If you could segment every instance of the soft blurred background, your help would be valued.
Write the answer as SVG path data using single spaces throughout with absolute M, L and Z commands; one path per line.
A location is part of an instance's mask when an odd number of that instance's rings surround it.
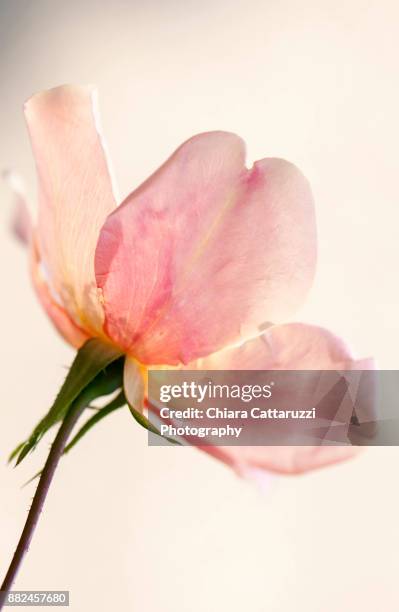
M 0 168 L 15 168 L 25 176 L 31 197 L 35 197 L 34 167 L 22 114 L 22 102 L 34 92 L 66 82 L 98 84 L 104 129 L 123 197 L 149 174 L 186 138 L 203 130 L 222 129 L 238 132 L 247 142 L 249 162 L 265 156 L 282 156 L 298 164 L 311 180 L 317 204 L 320 250 L 318 274 L 312 294 L 298 318 L 325 325 L 347 338 L 360 356 L 375 355 L 381 368 L 399 367 L 398 206 L 399 9 L 396 0 L 146 0 L 68 0 L 0 0 L 1 131 L 0 136 Z M 147 436 L 124 410 L 105 421 L 62 462 L 16 589 L 70 589 L 72 611 L 221 612 L 297 612 L 398 611 L 399 603 L 397 574 L 399 541 L 397 476 L 399 449 L 374 447 L 354 462 L 301 477 L 274 479 L 266 492 L 236 478 L 228 469 L 194 449 L 147 447 Z M 51 403 L 74 353 L 54 332 L 35 300 L 29 282 L 25 252 L 9 235 L 10 193 L 1 185 L 1 346 L 0 473 L 0 574 L 6 569 L 31 501 L 33 486 L 19 487 L 43 465 L 46 445 L 15 471 L 5 465 L 8 451 L 26 434 Z

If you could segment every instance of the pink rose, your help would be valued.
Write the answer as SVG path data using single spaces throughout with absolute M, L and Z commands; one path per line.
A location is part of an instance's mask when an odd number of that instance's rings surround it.
M 39 182 L 39 215 L 32 231 L 26 218 L 17 223 L 19 236 L 29 236 L 33 282 L 42 304 L 62 336 L 76 348 L 93 335 L 120 347 L 126 355 L 124 390 L 132 405 L 141 410 L 144 404 L 146 371 L 152 366 L 222 369 L 350 369 L 371 367 L 371 362 L 355 362 L 344 343 L 325 329 L 301 324 L 284 324 L 301 305 L 311 285 L 316 264 L 316 232 L 313 201 L 309 184 L 297 168 L 282 159 L 266 158 L 246 169 L 244 144 L 238 136 L 225 132 L 208 132 L 186 140 L 158 170 L 120 204 L 116 198 L 99 128 L 95 92 L 89 88 L 65 86 L 34 95 L 24 107 L 37 167 Z M 346 459 L 357 451 L 351 447 L 207 447 L 203 448 L 243 473 L 254 468 L 294 474 Z

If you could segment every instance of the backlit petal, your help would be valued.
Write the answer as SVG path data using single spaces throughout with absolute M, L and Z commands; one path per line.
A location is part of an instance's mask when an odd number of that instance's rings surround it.
M 365 370 L 374 368 L 374 363 L 372 359 L 357 360 L 353 358 L 350 348 L 343 340 L 328 330 L 318 326 L 300 323 L 289 323 L 269 327 L 263 334 L 236 347 L 225 349 L 187 366 L 188 369 L 198 368 L 202 369 L 243 370 L 345 370 L 360 369 Z
M 32 229 L 32 223 L 27 200 L 24 184 L 22 179 L 18 174 L 13 171 L 8 170 L 3 172 L 3 178 L 11 190 L 14 198 L 14 205 L 12 215 L 11 228 L 16 238 L 24 244 L 28 244 L 30 242 Z
M 108 218 L 101 232 L 96 254 L 96 276 L 103 293 L 107 332 L 111 338 L 142 362 L 148 364 L 169 364 L 186 363 L 258 333 L 258 327 L 271 320 L 282 320 L 292 313 L 302 301 L 312 281 L 315 262 L 315 227 L 312 197 L 307 182 L 297 168 L 282 160 L 268 159 L 257 162 L 250 171 L 244 167 L 244 144 L 235 134 L 212 132 L 197 136 L 184 143 L 164 165 L 138 189 Z
M 94 253 L 99 231 L 106 217 L 116 206 L 107 162 L 98 128 L 95 91 L 88 87 L 63 86 L 34 95 L 25 105 L 25 113 L 37 167 L 39 182 L 39 219 L 38 236 L 40 255 L 47 269 L 52 289 L 60 296 L 62 303 L 75 322 L 90 332 L 102 329 L 103 313 L 98 297 L 94 274 Z
M 374 370 L 373 359 L 355 360 L 344 342 L 327 330 L 316 326 L 294 323 L 271 327 L 261 336 L 236 348 L 223 350 L 216 354 L 188 365 L 186 369 L 221 370 Z M 243 476 L 253 468 L 287 474 L 297 474 L 316 469 L 348 459 L 358 454 L 358 448 L 349 445 L 344 446 L 201 446 L 202 450 L 225 462 Z M 371 397 L 367 401 L 360 403 L 366 413 L 357 415 L 360 421 L 373 421 L 375 406 Z M 348 419 L 346 412 L 352 409 L 353 401 L 346 395 L 340 407 L 331 406 L 332 414 L 337 414 L 339 409 L 343 419 Z M 357 389 L 355 376 L 350 382 L 349 393 Z M 295 407 L 295 387 L 292 391 L 292 406 Z
M 40 302 L 53 324 L 64 339 L 70 344 L 76 348 L 80 348 L 89 337 L 87 333 L 72 320 L 68 313 L 53 293 L 45 277 L 44 272 L 39 259 L 37 250 L 33 240 L 31 250 L 31 273 L 34 287 Z
M 348 446 L 298 446 L 238 447 L 231 446 L 227 447 L 217 447 L 203 446 L 202 450 L 229 465 L 241 476 L 245 478 L 248 470 L 253 468 L 288 475 L 296 475 L 336 464 L 357 456 L 362 451 L 358 447 Z

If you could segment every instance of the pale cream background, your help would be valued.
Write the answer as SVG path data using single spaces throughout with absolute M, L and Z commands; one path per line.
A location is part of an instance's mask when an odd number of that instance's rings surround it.
M 34 92 L 63 82 L 98 83 L 104 126 L 123 196 L 154 170 L 177 145 L 192 134 L 209 129 L 235 130 L 247 140 L 249 161 L 268 155 L 283 156 L 297 163 L 311 179 L 317 203 L 320 243 L 320 264 L 314 289 L 300 317 L 326 325 L 345 336 L 362 356 L 374 354 L 382 367 L 396 368 L 399 331 L 398 252 L 398 105 L 399 8 L 395 0 L 295 0 L 111 1 L 1 0 L 1 98 L 0 167 L 17 167 L 26 177 L 31 195 L 35 193 L 33 164 L 21 112 L 22 101 Z M 237 479 L 229 470 L 194 449 L 147 448 L 146 436 L 125 412 L 120 412 L 90 435 L 61 466 L 28 557 L 16 586 L 22 589 L 71 589 L 72 611 L 221 612 L 298 612 L 395 611 L 399 610 L 398 449 L 373 449 L 356 462 L 299 478 L 276 480 L 267 495 Z M 4 465 L 7 452 L 27 432 L 52 401 L 73 354 L 54 333 L 35 300 L 29 284 L 24 251 L 10 239 L 6 226 L 10 193 L 1 186 L 1 318 L 2 324 L 0 438 L 0 573 L 6 568 L 34 489 L 18 487 L 42 465 L 46 445 L 16 471 Z

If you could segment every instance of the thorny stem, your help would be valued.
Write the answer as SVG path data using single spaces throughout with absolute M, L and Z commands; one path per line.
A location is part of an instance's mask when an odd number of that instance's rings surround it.
M 61 425 L 52 445 L 40 478 L 26 522 L 9 568 L 0 589 L 0 612 L 3 608 L 7 593 L 10 591 L 15 580 L 23 560 L 28 550 L 36 527 L 53 478 L 60 458 L 63 452 L 71 431 L 87 405 L 87 401 L 83 398 L 77 398 L 70 408 Z

